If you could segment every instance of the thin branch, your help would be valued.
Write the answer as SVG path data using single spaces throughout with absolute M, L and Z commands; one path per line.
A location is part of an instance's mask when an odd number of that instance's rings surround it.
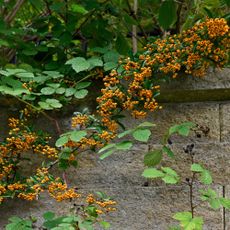
M 8 14 L 4 19 L 6 23 L 10 24 L 16 15 L 18 11 L 21 7 L 23 4 L 25 0 L 18 0 L 11 12 L 8 13 Z

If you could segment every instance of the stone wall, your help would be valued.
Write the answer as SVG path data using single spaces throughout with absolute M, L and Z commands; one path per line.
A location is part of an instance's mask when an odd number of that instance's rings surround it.
M 152 130 L 153 134 L 150 142 L 146 145 L 139 145 L 137 142 L 133 150 L 124 152 L 117 152 L 110 157 L 100 162 L 97 154 L 91 154 L 85 153 L 80 156 L 80 161 L 79 168 L 69 170 L 69 176 L 68 180 L 71 185 L 77 186 L 80 192 L 85 193 L 96 191 L 102 191 L 113 197 L 118 203 L 118 211 L 111 214 L 108 218 L 112 225 L 111 229 L 122 230 L 165 230 L 169 225 L 174 224 L 172 213 L 180 211 L 188 211 L 189 207 L 189 196 L 188 187 L 181 185 L 167 186 L 163 183 L 159 181 L 148 181 L 140 175 L 144 168 L 143 161 L 144 153 L 150 149 L 156 148 L 159 144 L 159 140 L 168 127 L 176 123 L 187 121 L 192 121 L 204 126 L 208 126 L 211 130 L 207 136 L 203 135 L 199 138 L 194 135 L 188 138 L 184 138 L 174 137 L 172 147 L 176 154 L 176 160 L 166 159 L 162 165 L 169 165 L 176 169 L 181 175 L 189 175 L 188 160 L 188 156 L 184 153 L 183 148 L 188 144 L 195 143 L 195 160 L 199 160 L 213 172 L 214 184 L 214 188 L 222 195 L 230 196 L 230 144 L 230 94 L 224 94 L 220 91 L 228 92 L 230 88 L 230 83 L 229 68 L 221 72 L 212 72 L 203 79 L 182 78 L 167 85 L 162 85 L 162 97 L 158 100 L 162 102 L 163 110 L 155 112 L 149 115 L 148 120 L 154 122 L 157 126 Z M 2 229 L 8 217 L 12 215 L 27 216 L 31 215 L 38 216 L 45 211 L 50 210 L 54 210 L 62 213 L 69 209 L 71 205 L 69 202 L 57 203 L 50 199 L 44 194 L 42 199 L 32 203 L 24 201 L 14 200 L 0 206 L 0 229 Z M 200 207 L 196 214 L 200 214 L 204 216 L 205 225 L 204 229 L 211 230 L 225 230 L 230 229 L 230 213 L 226 210 L 221 209 L 217 211 L 213 211 L 209 208 Z M 0 119 L 2 125 L 6 119 L 7 109 L 2 108 Z M 70 118 L 68 115 L 59 119 L 64 129 Z M 128 117 L 126 121 L 128 127 L 134 125 L 136 121 Z M 210 96 L 200 97 L 198 95 L 197 90 L 201 90 Z M 219 90 L 221 96 L 217 98 L 215 94 L 215 90 Z M 194 96 L 187 99 L 186 94 L 189 93 Z M 48 121 L 46 129 L 52 130 Z M 7 131 L 1 128 L 1 135 Z M 44 120 L 40 122 L 44 128 Z M 196 192 L 201 188 L 197 185 Z

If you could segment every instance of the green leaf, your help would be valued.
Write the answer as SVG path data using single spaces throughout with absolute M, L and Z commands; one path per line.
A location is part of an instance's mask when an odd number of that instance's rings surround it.
M 179 181 L 179 177 L 175 170 L 172 169 L 168 167 L 163 167 L 161 168 L 162 170 L 165 174 L 165 176 L 161 179 L 166 183 L 171 184 L 175 184 Z
M 204 201 L 211 199 L 217 198 L 217 194 L 216 193 L 213 189 L 209 188 L 206 190 L 200 190 L 201 196 L 201 200 Z
M 110 228 L 110 223 L 104 221 L 100 221 L 99 224 L 103 227 L 101 228 L 108 229 Z
M 120 54 L 127 55 L 128 52 L 130 48 L 128 43 L 125 37 L 120 33 L 118 33 L 115 46 L 116 46 L 116 49 Z
M 203 172 L 204 170 L 204 168 L 199 164 L 194 163 L 194 164 L 191 165 L 191 171 L 196 172 Z
M 71 11 L 75 13 L 86 14 L 88 12 L 82 5 L 74 3 L 74 4 L 71 5 Z
M 49 105 L 51 104 L 41 101 L 37 103 L 39 104 L 39 106 L 43 109 L 47 110 L 51 110 L 54 108 L 51 106 Z
M 68 136 L 63 136 L 59 138 L 58 138 L 55 144 L 56 147 L 61 147 L 67 143 L 69 139 Z
M 173 158 L 174 157 L 174 153 L 173 152 L 169 147 L 165 146 L 163 146 L 162 151 L 166 153 L 169 157 Z
M 183 221 L 190 221 L 192 219 L 192 215 L 191 212 L 179 212 L 177 213 L 172 217 L 176 220 Z
M 118 143 L 115 145 L 116 149 L 121 150 L 129 150 L 133 145 L 134 144 L 130 141 L 124 141 L 119 143 Z
M 215 209 L 219 209 L 221 205 L 220 200 L 218 199 L 211 199 L 210 198 L 209 203 L 211 207 L 211 208 Z
M 75 88 L 67 88 L 65 91 L 65 96 L 67 97 L 71 97 L 69 96 L 75 95 L 73 94 L 77 91 L 76 90 Z
M 88 92 L 89 91 L 85 89 L 81 89 L 81 90 L 76 91 L 74 95 L 77 99 L 82 99 L 87 96 Z
M 143 177 L 148 178 L 155 178 L 164 177 L 165 174 L 159 170 L 158 170 L 154 168 L 148 168 L 147 170 L 146 168 L 142 174 Z
M 46 103 L 48 103 L 51 107 L 56 108 L 61 108 L 62 106 L 62 104 L 56 99 L 46 99 Z
M 221 197 L 220 199 L 219 197 L 219 200 L 222 206 L 226 208 L 226 209 L 230 209 L 230 199 L 228 198 Z
M 147 153 L 144 157 L 144 163 L 145 165 L 150 167 L 151 165 L 152 167 L 160 163 L 162 159 L 162 151 L 160 150 L 153 150 L 155 151 L 151 151 Z
M 166 30 L 169 29 L 172 24 L 174 24 L 177 18 L 177 7 L 176 3 L 172 0 L 166 0 L 164 1 L 163 1 L 160 7 L 159 12 L 159 16 L 158 20 L 161 27 Z
M 109 149 L 115 146 L 115 145 L 113 142 L 112 144 L 108 144 L 99 150 L 98 153 L 100 153 L 107 150 L 108 149 Z
M 51 95 L 55 93 L 55 89 L 50 87 L 45 87 L 41 89 L 41 93 L 45 95 Z
M 78 83 L 77 84 L 75 88 L 77 89 L 77 90 L 86 88 L 90 86 L 91 84 L 91 82 L 80 82 Z
M 70 139 L 75 142 L 79 142 L 81 139 L 87 135 L 87 132 L 83 130 L 75 130 L 77 131 L 72 131 L 70 135 Z
M 176 184 L 178 181 L 178 179 L 172 176 L 168 175 L 165 176 L 161 179 L 167 184 Z
M 188 136 L 189 133 L 191 129 L 192 128 L 196 125 L 195 124 L 191 122 L 187 122 L 177 125 L 172 126 L 169 130 L 169 135 L 171 135 L 175 133 L 177 133 L 183 136 Z
M 7 46 L 5 47 L 9 46 L 9 44 L 6 40 L 0 39 L 0 47 L 3 46 Z
M 200 179 L 202 183 L 206 185 L 210 185 L 212 182 L 212 177 L 209 171 L 207 170 L 203 170 L 201 173 L 201 175 Z
M 144 122 L 140 124 L 139 123 L 138 127 L 154 127 L 157 126 L 153 123 L 149 122 Z
M 64 94 L 66 89 L 62 87 L 61 87 L 57 89 L 56 88 L 56 93 L 59 94 Z
M 75 71 L 77 73 L 87 70 L 88 70 L 89 66 L 90 68 L 90 63 L 86 61 L 86 59 L 81 57 L 77 57 L 72 59 L 71 59 L 66 62 L 66 64 L 70 64 Z
M 118 64 L 116 62 L 110 61 L 112 62 L 106 62 L 104 65 L 104 70 L 107 71 L 111 70 L 116 68 Z
M 103 56 L 104 62 L 108 63 L 109 62 L 117 63 L 119 59 L 119 53 L 118 53 L 115 51 L 110 51 L 106 52 Z
M 135 139 L 142 142 L 146 142 L 148 141 L 151 134 L 151 131 L 148 129 L 138 129 L 134 131 L 133 134 L 132 134 Z
M 137 25 L 138 24 L 136 20 L 128 14 L 126 13 L 123 14 L 125 22 L 130 25 Z
M 103 65 L 103 60 L 102 62 L 101 58 L 91 57 L 93 58 L 91 58 L 87 60 L 90 64 L 90 68 L 93 69 L 95 67 L 102 67 Z
M 113 154 L 114 150 L 115 149 L 112 149 L 102 154 L 99 158 L 102 160 Z
M 129 130 L 127 130 L 119 134 L 118 133 L 118 138 L 121 138 L 133 132 L 133 130 L 131 129 Z
M 54 218 L 55 216 L 56 215 L 52 212 L 48 211 L 49 212 L 45 212 L 43 215 L 43 218 L 46 220 L 50 220 Z
M 23 79 L 27 78 L 33 80 L 34 76 L 34 74 L 30 72 L 26 72 L 22 73 L 17 73 L 14 75 L 22 79 Z

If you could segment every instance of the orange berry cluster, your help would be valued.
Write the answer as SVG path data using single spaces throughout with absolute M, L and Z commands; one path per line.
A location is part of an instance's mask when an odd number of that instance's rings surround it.
M 0 203 L 3 201 L 4 197 L 16 197 L 28 200 L 32 200 L 37 199 L 38 195 L 45 190 L 49 191 L 51 196 L 57 200 L 60 201 L 64 199 L 79 197 L 79 194 L 75 193 L 73 189 L 68 189 L 66 185 L 62 183 L 61 179 L 59 178 L 54 179 L 54 177 L 50 175 L 47 168 L 38 168 L 34 176 L 30 174 L 30 178 L 26 179 L 25 176 L 19 174 L 24 170 L 22 170 L 21 166 L 26 154 L 26 158 L 30 154 L 36 153 L 49 159 L 57 159 L 58 155 L 58 150 L 48 145 L 48 141 L 50 138 L 36 133 L 30 130 L 28 123 L 28 119 L 31 114 L 27 108 L 22 111 L 22 119 L 9 118 L 9 135 L 4 141 L 0 143 Z
M 107 212 L 116 211 L 116 208 L 114 206 L 117 204 L 116 201 L 115 201 L 108 199 L 104 200 L 100 199 L 97 199 L 93 194 L 89 194 L 86 198 L 86 202 L 90 205 L 94 205 L 96 208 L 97 215 L 98 214 L 103 214 Z
M 210 19 L 196 25 L 192 28 L 179 34 L 167 36 L 165 39 L 158 39 L 145 47 L 145 51 L 135 60 L 126 59 L 122 66 L 124 70 L 119 72 L 112 70 L 110 74 L 104 77 L 104 84 L 105 88 L 101 90 L 102 94 L 97 100 L 98 104 L 98 112 L 102 118 L 102 122 L 111 132 L 115 133 L 118 126 L 115 120 L 113 119 L 114 115 L 118 114 L 122 111 L 127 110 L 131 111 L 132 116 L 136 118 L 142 118 L 146 116 L 148 111 L 152 111 L 162 108 L 158 104 L 155 98 L 159 93 L 160 87 L 156 84 L 156 80 L 163 76 L 169 76 L 173 78 L 177 77 L 178 73 L 184 73 L 202 77 L 210 66 L 221 68 L 227 63 L 230 45 L 229 32 L 229 27 L 226 20 L 222 18 Z
M 156 82 L 164 76 L 168 76 L 173 78 L 177 77 L 179 73 L 191 74 L 195 76 L 203 76 L 211 65 L 219 68 L 224 66 L 228 60 L 229 46 L 229 28 L 225 19 L 219 18 L 214 19 L 209 19 L 196 25 L 192 28 L 179 34 L 167 36 L 165 39 L 158 39 L 145 47 L 145 51 L 133 60 L 127 57 L 124 61 L 120 61 L 121 65 L 117 70 L 112 70 L 108 75 L 103 78 L 104 83 L 104 87 L 101 91 L 101 96 L 97 98 L 98 107 L 97 111 L 100 117 L 98 121 L 92 125 L 92 121 L 90 117 L 86 115 L 77 115 L 72 118 L 72 128 L 82 129 L 87 129 L 88 135 L 78 142 L 70 141 L 65 146 L 76 149 L 80 148 L 85 149 L 89 148 L 93 149 L 101 147 L 116 137 L 119 126 L 119 118 L 123 111 L 129 111 L 134 118 L 145 118 L 148 113 L 162 108 L 155 99 L 160 92 L 160 87 Z M 90 129 L 90 124 L 92 127 L 100 126 L 100 129 Z

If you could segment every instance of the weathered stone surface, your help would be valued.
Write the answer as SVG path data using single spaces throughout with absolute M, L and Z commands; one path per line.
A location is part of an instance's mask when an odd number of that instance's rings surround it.
M 202 165 L 209 170 L 212 174 L 213 179 L 214 183 L 225 185 L 223 184 L 230 184 L 230 170 L 228 170 L 230 163 L 229 153 L 230 151 L 230 147 L 228 143 L 219 144 L 217 143 L 206 143 L 208 144 L 200 143 L 196 143 L 194 149 L 194 162 Z M 172 149 L 175 154 L 175 158 L 174 160 L 166 156 L 162 164 L 169 166 L 176 170 L 181 176 L 182 174 L 184 179 L 187 177 L 191 176 L 190 166 L 191 164 L 191 158 L 188 153 L 185 153 L 183 149 L 185 148 L 187 144 L 192 144 L 188 142 L 184 144 L 176 144 L 172 146 Z
M 143 188 L 135 186 L 123 186 L 121 187 L 107 187 L 103 188 L 103 192 L 105 192 L 115 200 L 118 202 L 117 211 L 112 213 L 106 218 L 111 224 L 111 230 L 132 230 L 134 229 L 139 230 L 145 229 L 148 230 L 166 230 L 170 226 L 177 224 L 177 222 L 171 218 L 175 212 L 189 211 L 190 204 L 189 201 L 189 192 L 187 187 L 175 186 L 152 188 L 154 187 L 147 187 Z M 11 201 L 3 205 L 0 211 L 0 215 L 5 217 L 0 219 L 0 226 L 4 226 L 8 217 L 12 215 L 24 216 L 33 216 L 38 217 L 38 227 L 42 222 L 41 214 L 45 211 L 49 210 L 54 211 L 58 214 L 68 213 L 71 206 L 70 202 L 58 203 L 54 202 L 45 196 L 46 199 L 41 200 L 31 203 L 23 201 Z M 196 216 L 203 216 L 205 224 L 204 230 L 211 230 L 222 229 L 222 211 L 214 211 L 207 207 L 199 207 L 195 213 Z M 81 193 L 86 194 L 93 191 L 100 191 L 102 188 L 95 187 L 90 189 L 84 189 L 80 190 Z M 194 199 L 195 204 L 198 202 Z M 100 226 L 95 229 L 99 230 Z M 78 203 L 77 199 L 74 203 Z M 215 187 L 218 191 L 218 186 Z
M 147 146 L 142 146 L 135 150 L 123 152 L 117 152 L 102 161 L 101 162 L 95 154 L 85 154 L 80 156 L 79 161 L 79 168 L 75 169 L 72 169 L 68 172 L 69 180 L 79 188 L 92 188 L 93 186 L 100 187 L 144 186 L 147 180 L 141 176 L 144 169 L 144 164 L 143 160 L 145 154 L 148 150 Z M 195 153 L 194 162 L 202 164 L 206 168 L 210 170 L 212 174 L 214 183 L 221 184 L 230 184 L 230 170 L 227 170 L 230 164 L 229 152 L 230 148 L 228 144 L 208 144 L 201 143 L 195 144 L 194 153 Z M 183 148 L 186 147 L 186 144 L 175 144 L 171 146 L 175 155 L 174 159 L 164 156 L 161 165 L 171 167 L 176 170 L 181 177 L 184 182 L 186 177 L 190 177 L 191 173 L 190 169 L 191 165 L 191 159 L 189 155 L 184 152 Z M 151 186 L 162 186 L 165 184 L 160 180 L 155 180 L 150 183 Z M 158 149 L 160 145 L 155 145 L 150 147 L 153 149 Z
M 221 141 L 224 142 L 230 142 L 230 103 L 222 103 L 224 104 L 220 104 L 220 123 L 221 137 Z
M 215 103 L 184 103 L 180 104 L 162 104 L 164 109 L 150 113 L 146 120 L 154 123 L 157 127 L 152 128 L 153 133 L 151 137 L 151 144 L 159 144 L 162 137 L 172 125 L 179 124 L 185 122 L 193 122 L 202 126 L 207 127 L 210 129 L 209 133 L 205 136 L 202 132 L 200 138 L 197 138 L 196 134 L 193 131 L 188 138 L 175 136 L 172 139 L 173 142 L 180 143 L 184 143 L 192 141 L 193 142 L 218 142 L 220 138 L 219 112 L 219 105 Z M 133 128 L 144 120 L 134 119 L 129 115 L 128 115 L 124 122 L 128 128 Z
M 103 187 L 111 187 L 142 186 L 146 181 L 141 175 L 144 169 L 143 159 L 145 154 L 148 150 L 148 146 L 142 145 L 143 146 L 134 147 L 133 151 L 116 152 L 109 157 L 103 160 L 99 160 L 99 155 L 93 154 L 85 153 L 79 156 L 79 168 L 75 169 L 71 169 L 69 173 L 69 178 L 70 182 L 81 188 L 90 188 L 94 187 L 94 186 L 98 188 Z
M 143 158 L 148 149 L 154 149 L 159 147 L 160 140 L 163 135 L 170 126 L 179 123 L 187 121 L 192 121 L 200 125 L 209 127 L 210 131 L 207 136 L 203 135 L 198 139 L 194 133 L 188 138 L 183 138 L 176 136 L 172 138 L 172 148 L 176 156 L 174 160 L 166 157 L 162 164 L 164 166 L 170 166 L 176 170 L 183 177 L 182 181 L 190 175 L 189 166 L 190 162 L 188 154 L 184 153 L 183 148 L 188 144 L 195 143 L 195 160 L 208 168 L 212 173 L 216 189 L 222 195 L 222 185 L 225 185 L 226 197 L 230 197 L 230 172 L 229 168 L 230 162 L 229 154 L 230 150 L 230 127 L 229 123 L 230 119 L 230 103 L 227 102 L 223 103 L 215 102 L 211 103 L 199 103 L 163 104 L 163 110 L 152 113 L 146 119 L 158 125 L 152 129 L 153 133 L 149 146 L 141 144 L 137 141 L 133 150 L 129 151 L 115 153 L 103 161 L 99 160 L 99 155 L 92 153 L 84 153 L 79 156 L 79 168 L 67 170 L 69 184 L 78 188 L 80 192 L 87 194 L 94 191 L 102 191 L 113 197 L 118 203 L 118 211 L 110 214 L 109 219 L 112 225 L 111 229 L 128 230 L 166 230 L 168 225 L 176 223 L 171 217 L 173 213 L 180 211 L 189 211 L 189 193 L 187 187 L 177 186 L 166 186 L 163 182 L 158 180 L 152 181 L 147 180 L 140 175 L 144 169 Z M 43 199 L 33 202 L 29 202 L 17 200 L 11 200 L 0 207 L 0 229 L 2 229 L 8 218 L 13 215 L 18 215 L 23 217 L 34 216 L 38 217 L 38 222 L 41 223 L 41 217 L 44 212 L 50 210 L 56 211 L 59 214 L 67 213 L 72 204 L 70 202 L 58 203 L 51 199 L 48 195 L 44 194 Z M 230 88 L 229 69 L 225 69 L 223 72 L 213 73 L 207 77 L 201 79 L 195 78 L 177 79 L 168 85 L 163 86 L 166 90 L 175 89 L 211 89 Z M 219 230 L 223 229 L 223 210 L 213 211 L 203 205 L 197 209 L 197 215 L 204 215 L 205 226 L 204 230 Z M 50 132 L 55 137 L 59 137 L 54 125 L 55 124 L 43 117 L 37 120 L 37 127 Z M 73 111 L 81 110 L 79 106 L 57 117 L 60 123 L 60 126 L 63 132 L 70 127 L 70 119 Z M 0 130 L 0 138 L 4 137 L 8 130 L 5 125 L 9 114 L 14 113 L 6 108 L 1 106 L 0 122 L 3 124 Z M 142 121 L 127 117 L 125 124 L 131 128 Z M 230 229 L 230 214 L 228 210 L 225 210 L 225 230 Z M 38 162 L 33 165 L 28 163 L 28 168 L 24 168 L 27 174 L 30 168 L 35 168 Z
M 171 83 L 162 83 L 161 86 L 162 90 L 168 90 L 172 89 L 183 90 L 188 89 L 192 90 L 201 89 L 219 89 L 230 88 L 230 68 L 226 68 L 222 70 L 217 70 L 210 69 L 208 74 L 205 76 L 201 78 L 194 77 L 186 75 L 176 78 L 169 82 Z

